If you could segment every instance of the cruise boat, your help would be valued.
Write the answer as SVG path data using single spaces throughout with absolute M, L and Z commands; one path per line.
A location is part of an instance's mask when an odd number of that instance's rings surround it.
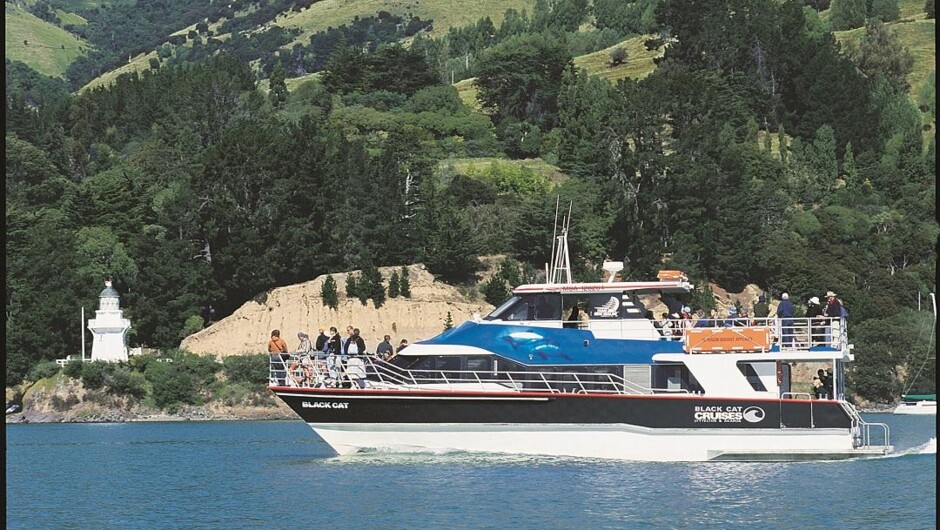
M 644 300 L 687 295 L 694 287 L 679 271 L 661 271 L 655 281 L 614 281 L 623 263 L 605 263 L 609 281 L 594 283 L 571 282 L 565 229 L 556 239 L 546 283 L 517 286 L 509 299 L 484 318 L 467 321 L 432 338 L 411 345 L 386 362 L 374 356 L 317 356 L 312 371 L 289 373 L 290 362 L 272 361 L 270 389 L 340 455 L 364 451 L 458 451 L 604 458 L 649 461 L 727 461 L 837 459 L 890 454 L 890 431 L 885 424 L 865 422 L 844 396 L 844 366 L 854 360 L 844 321 L 795 320 L 779 322 L 772 319 L 673 321 L 663 328 L 646 310 Z M 791 366 L 809 362 L 829 365 L 834 379 L 832 399 L 816 399 L 808 392 L 791 389 Z
M 936 415 L 937 405 L 936 398 L 936 394 L 926 394 L 920 395 L 906 394 L 902 396 L 902 400 L 894 410 L 894 414 L 911 415 Z

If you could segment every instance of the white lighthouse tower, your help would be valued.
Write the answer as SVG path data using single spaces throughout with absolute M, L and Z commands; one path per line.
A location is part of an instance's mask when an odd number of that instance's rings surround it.
M 99 295 L 100 304 L 95 319 L 89 319 L 88 328 L 93 334 L 92 361 L 100 360 L 114 362 L 128 360 L 128 350 L 126 344 L 126 333 L 130 326 L 130 321 L 123 318 L 119 303 L 119 293 L 111 287 L 113 283 L 109 280 L 105 282 L 105 287 Z

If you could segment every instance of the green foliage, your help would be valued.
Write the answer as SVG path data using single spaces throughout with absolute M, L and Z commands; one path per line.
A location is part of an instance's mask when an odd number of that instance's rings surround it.
M 386 299 L 386 293 L 381 274 L 375 266 L 370 264 L 363 268 L 361 281 L 357 287 L 360 299 L 372 299 L 376 308 L 382 307 Z
M 491 183 L 498 193 L 506 193 L 524 196 L 547 192 L 551 187 L 551 183 L 547 177 L 527 166 L 505 163 L 494 160 L 487 166 L 482 167 L 470 166 L 466 171 L 468 176 Z
M 178 366 L 176 362 L 155 362 L 148 365 L 144 373 L 145 378 L 152 384 L 152 396 L 157 407 L 169 410 L 175 410 L 179 403 L 192 404 L 198 404 L 199 398 L 196 382 L 190 372 Z
M 83 367 L 85 363 L 78 361 L 68 362 L 62 369 L 62 372 L 67 376 L 73 379 L 79 379 L 82 377 Z
M 483 285 L 481 291 L 486 302 L 492 305 L 497 305 L 506 299 L 509 294 L 509 290 L 507 287 L 506 282 L 498 273 L 487 280 Z
M 82 383 L 85 389 L 95 390 L 103 388 L 107 382 L 107 378 L 113 370 L 113 364 L 104 361 L 81 362 L 82 367 L 81 376 Z
M 445 331 L 453 328 L 454 324 L 453 322 L 453 318 L 450 311 L 448 311 L 445 317 L 443 327 Z
M 867 12 L 867 0 L 832 0 L 831 4 L 830 21 L 831 26 L 834 31 L 839 31 L 852 29 L 862 27 L 865 23 Z
M 269 376 L 269 360 L 267 355 L 235 355 L 225 357 L 222 362 L 225 377 L 230 381 L 237 383 L 243 383 L 253 385 L 264 385 L 268 382 Z
M 352 298 L 361 298 L 361 295 L 359 287 L 359 278 L 356 274 L 350 273 L 346 277 L 345 289 L 346 297 L 351 299 Z
M 909 87 L 907 79 L 913 69 L 914 59 L 910 51 L 904 47 L 897 35 L 887 26 L 878 19 L 872 19 L 866 26 L 866 31 L 865 35 L 857 46 L 850 46 L 847 50 L 847 55 L 857 64 L 859 68 L 866 76 L 873 78 L 880 76 L 887 80 L 897 92 L 906 92 Z
M 508 119 L 532 123 L 544 131 L 550 130 L 553 125 L 557 108 L 557 99 L 563 72 L 573 64 L 563 40 L 549 34 L 529 34 L 513 37 L 487 50 L 478 60 L 476 86 L 478 90 L 477 97 L 482 107 L 493 113 L 494 121 L 498 123 Z
M 402 266 L 401 270 L 400 283 L 400 293 L 402 297 L 407 298 L 411 297 L 409 273 L 407 266 Z
M 393 271 L 391 275 L 389 280 L 388 293 L 388 297 L 393 299 L 398 297 L 401 292 L 400 289 L 400 283 L 398 271 Z
M 278 108 L 286 101 L 289 95 L 285 80 L 285 74 L 284 67 L 280 60 L 275 65 L 269 80 L 270 89 L 268 95 L 269 100 L 274 108 Z
M 61 367 L 54 361 L 48 361 L 46 362 L 42 362 L 36 365 L 30 370 L 28 380 L 35 382 L 41 379 L 51 377 L 59 373 Z
M 187 337 L 203 329 L 204 327 L 204 321 L 202 317 L 198 315 L 192 315 L 187 318 L 181 331 L 181 338 Z
M 610 53 L 610 67 L 617 66 L 624 63 L 628 60 L 628 53 L 626 49 L 622 46 L 616 46 Z
M 146 394 L 146 379 L 142 373 L 137 372 L 133 372 L 123 367 L 118 367 L 108 375 L 106 384 L 108 393 L 119 395 L 130 396 L 138 399 L 143 398 Z
M 870 19 L 876 19 L 885 22 L 889 22 L 897 20 L 900 18 L 900 13 L 899 0 L 871 0 L 870 3 L 869 15 Z
M 409 96 L 421 89 L 437 84 L 437 79 L 425 60 L 424 56 L 416 51 L 397 44 L 380 47 L 375 53 L 367 53 L 357 48 L 343 47 L 336 49 L 330 57 L 322 76 L 323 83 L 331 92 L 340 93 L 360 92 L 365 93 L 381 90 L 401 93 Z M 408 75 L 401 74 L 408 71 Z
M 338 306 L 338 296 L 336 283 L 332 275 L 327 275 L 321 287 L 321 298 L 324 304 L 334 310 L 336 310 Z M 347 284 L 347 292 L 348 290 L 348 282 Z
M 925 7 L 924 7 L 926 15 L 928 19 L 935 19 L 935 0 L 925 0 Z

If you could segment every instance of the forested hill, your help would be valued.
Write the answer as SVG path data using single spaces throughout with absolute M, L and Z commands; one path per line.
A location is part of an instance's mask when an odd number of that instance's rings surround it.
M 556 195 L 573 202 L 571 253 L 578 280 L 598 279 L 603 258 L 626 260 L 625 277 L 651 279 L 660 268 L 682 268 L 698 286 L 713 282 L 733 291 L 753 282 L 775 297 L 787 290 L 797 302 L 835 290 L 848 307 L 856 360 L 849 377 L 850 390 L 869 400 L 891 402 L 903 391 L 934 391 L 930 311 L 917 305 L 936 289 L 935 74 L 911 75 L 933 48 L 905 42 L 895 29 L 908 19 L 933 23 L 933 2 L 728 0 L 720 3 L 679 0 L 537 0 L 529 10 L 513 9 L 432 35 L 418 10 L 382 13 L 311 34 L 301 46 L 247 56 L 235 34 L 210 50 L 207 25 L 240 20 L 195 11 L 218 3 L 191 2 L 191 20 L 159 20 L 168 27 L 190 22 L 200 44 L 159 57 L 154 67 L 75 94 L 61 78 L 43 76 L 21 62 L 6 62 L 7 385 L 24 380 L 39 363 L 80 351 L 78 307 L 95 308 L 102 279 L 112 278 L 133 325 L 130 344 L 173 349 L 186 336 L 274 287 L 307 281 L 327 272 L 361 269 L 368 278 L 376 267 L 422 262 L 438 277 L 492 303 L 548 262 Z M 477 283 L 478 255 L 510 255 L 495 279 Z M 83 38 L 103 54 L 101 27 L 88 10 Z M 697 292 L 689 304 L 707 309 L 714 301 L 707 292 Z M 578 64 L 598 73 L 625 67 L 627 77 L 587 74 Z M 112 2 L 97 13 L 116 13 L 131 2 Z M 289 77 L 316 69 L 321 73 L 287 85 Z M 100 2 L 48 2 L 59 9 Z M 261 46 L 266 32 L 243 38 Z M 151 3 L 154 9 L 180 4 L 167 0 Z M 269 2 L 244 10 L 262 14 Z

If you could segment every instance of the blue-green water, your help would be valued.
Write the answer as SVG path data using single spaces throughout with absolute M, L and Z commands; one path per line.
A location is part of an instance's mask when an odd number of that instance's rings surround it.
M 936 418 L 867 414 L 869 420 L 889 423 L 898 456 L 854 461 L 802 463 L 639 463 L 560 458 L 449 454 L 363 454 L 336 458 L 302 421 L 7 425 L 6 430 L 6 522 L 9 529 L 308 528 L 448 529 L 453 528 L 630 528 L 891 529 L 936 529 Z

